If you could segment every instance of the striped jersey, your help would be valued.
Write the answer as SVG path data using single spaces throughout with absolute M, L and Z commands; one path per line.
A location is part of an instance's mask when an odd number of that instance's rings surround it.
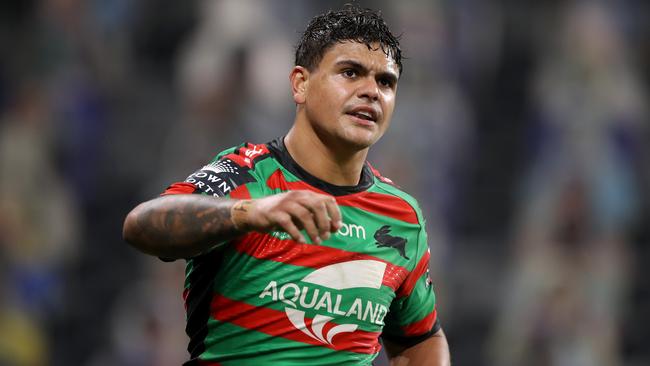
M 303 243 L 292 240 L 286 232 L 250 232 L 226 243 L 218 243 L 209 251 L 187 260 L 184 295 L 190 358 L 184 365 L 369 365 L 381 350 L 380 337 L 407 346 L 423 341 L 439 329 L 436 313 L 435 296 L 428 274 L 429 253 L 424 220 L 416 201 L 366 163 L 357 186 L 335 186 L 319 180 L 301 168 L 288 153 L 281 138 L 267 144 L 245 144 L 223 151 L 211 162 L 192 174 L 183 182 L 172 184 L 163 194 L 202 194 L 235 199 L 254 199 L 292 190 L 308 190 L 334 196 L 341 211 L 343 226 L 322 244 Z

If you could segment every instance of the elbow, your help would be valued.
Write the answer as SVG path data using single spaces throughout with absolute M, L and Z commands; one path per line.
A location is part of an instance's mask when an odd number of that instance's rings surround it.
M 152 228 L 151 217 L 155 210 L 147 201 L 139 205 L 127 214 L 123 223 L 122 234 L 123 240 L 132 247 L 145 254 L 172 259 L 177 259 L 182 257 L 169 243 L 169 242 Z
M 131 211 L 127 215 L 124 221 L 122 230 L 122 234 L 123 240 L 132 246 L 140 250 L 142 250 L 140 243 L 141 239 L 140 238 L 142 231 L 139 227 L 138 222 L 138 206 Z

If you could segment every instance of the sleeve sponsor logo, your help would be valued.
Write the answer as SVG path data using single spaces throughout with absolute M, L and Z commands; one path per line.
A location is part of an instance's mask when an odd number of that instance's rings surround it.
M 255 159 L 258 156 L 268 152 L 268 150 L 265 145 L 251 145 L 250 147 L 244 150 L 244 154 L 247 158 L 251 159 Z
M 221 197 L 227 195 L 237 187 L 243 184 L 256 181 L 248 172 L 249 170 L 240 166 L 229 159 L 223 159 L 216 162 L 211 163 L 205 166 L 198 171 L 190 175 L 185 181 L 194 184 L 201 192 L 212 195 L 216 197 Z
M 229 159 L 223 159 L 225 160 L 220 160 L 216 162 L 213 162 L 203 167 L 202 170 L 206 170 L 214 172 L 215 174 L 222 173 L 229 173 L 233 174 L 238 175 L 240 174 L 239 170 L 240 170 L 239 166 L 235 164 Z

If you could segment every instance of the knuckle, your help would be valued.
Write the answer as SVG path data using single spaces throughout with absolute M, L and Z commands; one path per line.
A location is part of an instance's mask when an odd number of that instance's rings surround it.
M 276 218 L 276 222 L 281 225 L 286 225 L 291 221 L 289 217 L 285 216 L 281 216 Z
M 284 193 L 283 202 L 289 202 L 293 201 L 297 199 L 298 195 L 297 191 L 289 191 Z
M 301 191 L 301 193 L 297 196 L 297 200 L 304 204 L 309 204 L 312 200 L 312 194 L 314 193 L 307 191 Z

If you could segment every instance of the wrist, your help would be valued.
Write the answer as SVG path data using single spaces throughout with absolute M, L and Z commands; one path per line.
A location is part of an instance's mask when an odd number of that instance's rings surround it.
M 252 204 L 252 200 L 239 200 L 234 203 L 231 207 L 230 214 L 231 212 L 231 220 L 235 228 L 240 231 L 248 231 L 251 229 L 250 216 L 250 211 Z

